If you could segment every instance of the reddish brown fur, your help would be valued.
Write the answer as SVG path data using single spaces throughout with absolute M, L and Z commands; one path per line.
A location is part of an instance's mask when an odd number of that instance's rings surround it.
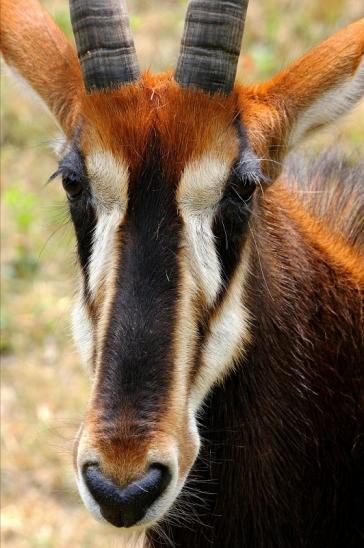
M 258 155 L 263 158 L 280 162 L 287 152 L 287 142 L 290 130 L 302 112 L 323 94 L 354 74 L 364 54 L 364 18 L 340 31 L 301 57 L 266 83 L 245 87 L 238 87 L 239 103 L 239 109 L 244 123 L 247 128 L 249 139 Z M 264 164 L 266 171 L 273 177 L 277 176 L 280 170 L 279 165 L 268 161 Z
M 200 91 L 184 90 L 173 81 L 171 72 L 155 76 L 145 72 L 139 83 L 116 90 L 83 97 L 82 114 L 85 124 L 85 129 L 83 147 L 86 151 L 98 147 L 111 151 L 116 157 L 121 156 L 127 163 L 131 171 L 136 170 L 145 155 L 145 148 L 152 130 L 158 134 L 161 148 L 165 153 L 164 167 L 173 175 L 180 175 L 186 163 L 194 157 L 198 157 L 205 151 L 215 151 L 224 146 L 224 154 L 234 156 L 236 152 L 236 142 L 232 128 L 232 121 L 237 115 L 237 107 L 236 96 L 224 97 L 219 95 L 210 97 Z
M 139 83 L 116 90 L 86 95 L 76 54 L 71 44 L 36 0 L 2 0 L 1 35 L 3 55 L 8 63 L 16 68 L 45 101 L 70 137 L 79 115 L 93 126 L 93 138 L 108 149 L 120 151 L 120 144 L 131 168 L 136 165 L 143 152 L 147 137 L 153 125 L 157 125 L 167 156 L 179 172 L 192 155 L 197 157 L 216 136 L 216 129 L 228 128 L 238 111 L 247 129 L 250 141 L 258 156 L 278 160 L 285 154 L 284 144 L 290 128 L 302 110 L 309 105 L 321 94 L 354 73 L 364 53 L 364 19 L 350 25 L 309 52 L 265 84 L 247 87 L 236 85 L 235 92 L 228 98 L 217 95 L 212 98 L 200 91 L 182 90 L 172 79 L 171 73 L 154 76 L 147 72 Z M 267 173 L 277 174 L 271 163 L 265 166 Z M 84 140 L 85 151 L 91 146 Z
M 83 83 L 76 53 L 73 47 L 48 14 L 36 0 L 1 0 L 1 49 L 7 63 L 18 70 L 23 77 L 33 88 L 46 103 L 65 131 L 68 137 L 72 136 L 78 114 L 78 98 L 83 89 Z
M 324 223 L 317 220 L 310 213 L 303 209 L 301 204 L 294 194 L 288 192 L 284 186 L 279 187 L 278 184 L 274 186 L 273 192 L 278 192 L 279 200 L 283 207 L 289 210 L 291 218 L 296 222 L 300 233 L 309 240 L 311 245 L 315 246 L 321 255 L 326 257 L 328 263 L 332 264 L 333 268 L 339 270 L 352 282 L 353 286 L 364 287 L 364 273 L 363 260 L 358 250 L 356 250 L 340 236 L 327 229 Z

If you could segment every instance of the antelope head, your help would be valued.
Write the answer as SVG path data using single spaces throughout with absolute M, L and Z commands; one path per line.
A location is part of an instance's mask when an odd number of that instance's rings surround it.
M 248 0 L 190 0 L 177 71 L 156 76 L 140 73 L 124 3 L 117 0 L 70 0 L 70 10 L 78 55 L 36 0 L 2 0 L 2 47 L 6 62 L 15 67 L 47 104 L 69 140 L 59 167 L 76 235 L 80 274 L 80 288 L 73 315 L 74 339 L 93 379 L 90 397 L 73 453 L 79 493 L 94 516 L 120 527 L 150 527 L 167 513 L 183 486 L 199 452 L 198 413 L 208 392 L 242 361 L 250 340 L 250 314 L 245 304 L 246 277 L 253 238 L 249 229 L 252 215 L 259 215 L 262 191 L 276 179 L 283 156 L 310 131 L 333 120 L 361 98 L 364 88 L 364 20 L 344 29 L 267 82 L 253 86 L 234 84 Z

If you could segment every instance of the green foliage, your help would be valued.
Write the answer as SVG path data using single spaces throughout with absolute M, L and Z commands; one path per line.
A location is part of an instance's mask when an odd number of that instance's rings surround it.
M 17 239 L 12 252 L 12 259 L 6 263 L 4 270 L 4 275 L 9 278 L 32 278 L 37 272 L 39 268 L 39 262 L 32 252 L 28 243 L 25 238 L 31 231 L 33 225 L 37 217 L 37 196 L 31 192 L 22 190 L 20 187 L 12 186 L 5 189 L 3 198 L 7 213 L 11 217 L 14 222 L 17 233 Z
M 271 76 L 276 66 L 276 58 L 275 53 L 269 45 L 265 44 L 255 44 L 250 50 L 250 54 L 255 64 L 257 70 L 261 76 L 262 79 L 265 79 Z
M 130 25 L 132 32 L 135 31 L 139 30 L 142 25 L 143 21 L 141 17 L 138 15 L 134 14 L 130 14 L 129 19 L 130 21 Z
M 4 354 L 12 352 L 14 350 L 13 346 L 11 342 L 11 333 L 13 328 L 12 324 L 11 319 L 7 311 L 1 308 L 0 313 L 0 354 Z
M 33 253 L 29 250 L 27 246 L 21 244 L 16 246 L 15 251 L 15 257 L 5 265 L 4 272 L 4 276 L 10 278 L 21 278 L 25 279 L 34 277 L 37 273 L 39 269 L 40 265 L 38 260 Z
M 71 22 L 69 11 L 68 9 L 63 9 L 65 10 L 59 10 L 54 13 L 53 17 L 56 23 L 59 27 L 67 36 L 72 37 L 73 37 L 72 27 Z
M 14 218 L 18 231 L 22 233 L 28 233 L 29 230 L 36 217 L 37 201 L 37 197 L 34 192 L 25 191 L 18 186 L 12 186 L 5 189 L 3 196 L 4 202 L 9 214 Z

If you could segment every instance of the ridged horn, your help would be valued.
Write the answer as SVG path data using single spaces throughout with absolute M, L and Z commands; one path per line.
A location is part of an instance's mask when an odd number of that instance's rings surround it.
M 240 51 L 248 0 L 191 0 L 188 7 L 179 58 L 175 75 L 175 80 L 183 86 L 198 88 L 210 93 L 220 92 L 227 95 L 232 91 L 234 84 Z
M 70 0 L 70 11 L 72 25 L 86 89 L 90 92 L 97 90 L 101 90 L 115 87 L 138 80 L 140 73 L 139 67 L 129 23 L 128 15 L 125 0 Z

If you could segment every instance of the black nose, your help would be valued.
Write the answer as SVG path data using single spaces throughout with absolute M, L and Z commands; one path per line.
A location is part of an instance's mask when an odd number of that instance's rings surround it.
M 83 469 L 83 476 L 87 486 L 95 501 L 99 504 L 101 513 L 104 518 L 113 525 L 117 527 L 129 527 L 135 524 L 143 518 L 148 509 L 159 496 L 163 493 L 170 481 L 171 475 L 167 467 L 159 464 L 152 465 L 144 476 L 137 480 L 125 486 L 121 487 L 117 485 L 103 475 L 98 466 L 94 464 L 88 464 Z

